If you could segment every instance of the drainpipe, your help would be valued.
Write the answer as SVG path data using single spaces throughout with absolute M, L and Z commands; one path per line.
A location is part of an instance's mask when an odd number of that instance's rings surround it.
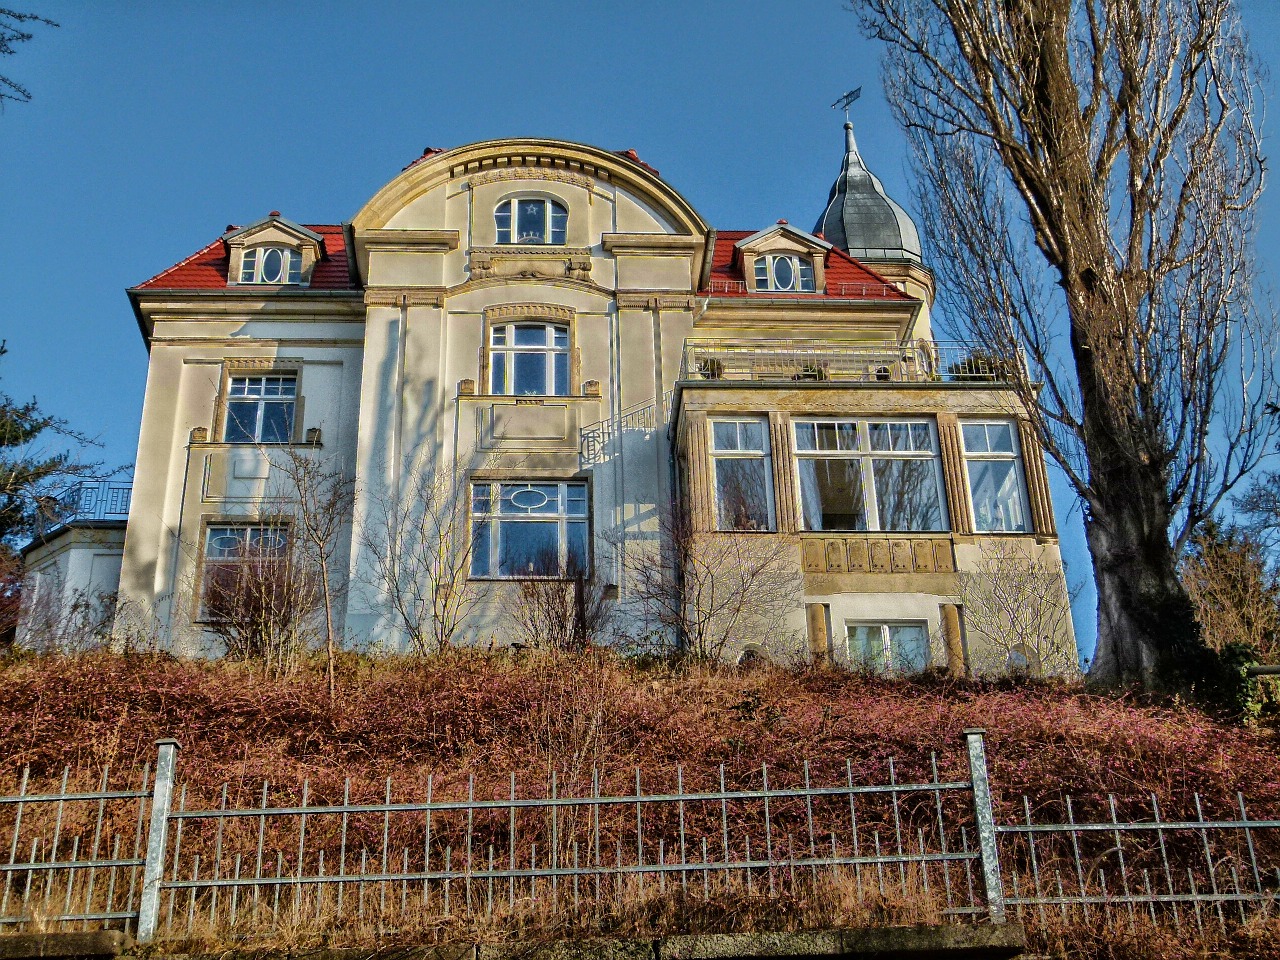
M 392 457 L 393 479 L 393 502 L 399 507 L 401 492 L 402 457 L 402 419 L 404 376 L 407 330 L 408 305 L 407 294 L 402 294 L 399 303 L 400 315 L 397 333 L 396 378 L 393 400 L 394 405 L 393 416 Z
M 185 448 L 185 459 L 183 480 L 181 488 L 177 526 L 173 533 L 174 541 L 171 568 L 167 633 L 166 640 L 168 646 L 172 652 L 175 611 L 175 604 L 177 593 L 177 578 L 186 496 L 188 487 L 192 449 L 190 430 Z

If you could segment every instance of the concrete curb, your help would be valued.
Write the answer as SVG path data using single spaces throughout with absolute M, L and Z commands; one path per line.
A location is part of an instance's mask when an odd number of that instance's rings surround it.
M 93 931 L 69 933 L 25 933 L 0 935 L 0 960 L 29 960 L 33 958 L 47 958 L 59 960 L 74 958 L 116 958 L 132 945 L 132 939 L 121 931 Z

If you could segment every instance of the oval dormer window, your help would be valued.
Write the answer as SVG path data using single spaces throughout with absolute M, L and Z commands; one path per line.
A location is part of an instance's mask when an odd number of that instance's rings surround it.
M 755 289 L 771 291 L 815 292 L 814 270 L 812 261 L 807 258 L 794 255 L 769 254 L 758 256 L 755 261 Z
M 534 197 L 518 197 L 503 200 L 495 209 L 496 243 L 501 244 L 541 244 L 562 245 L 566 243 L 568 213 L 565 207 L 556 201 Z
M 282 247 L 259 247 L 245 250 L 242 258 L 240 283 L 287 284 L 299 284 L 301 280 L 302 259 L 300 251 Z

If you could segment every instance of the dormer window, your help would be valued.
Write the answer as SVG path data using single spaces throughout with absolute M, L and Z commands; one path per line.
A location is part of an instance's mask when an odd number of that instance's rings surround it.
M 269 246 L 244 249 L 242 257 L 239 283 L 286 284 L 300 284 L 302 271 L 302 255 L 300 251 L 284 247 Z
M 540 198 L 517 197 L 502 201 L 495 209 L 496 243 L 501 244 L 541 244 L 562 245 L 566 244 L 567 219 L 568 215 L 565 207 L 556 201 Z
M 810 258 L 789 254 L 766 254 L 757 256 L 755 260 L 755 290 L 763 291 L 815 292 L 814 266 Z

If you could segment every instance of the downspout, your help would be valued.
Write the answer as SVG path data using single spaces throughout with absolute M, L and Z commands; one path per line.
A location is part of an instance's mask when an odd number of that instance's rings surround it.
M 393 502 L 399 507 L 401 495 L 401 484 L 403 467 L 402 458 L 402 416 L 408 309 L 407 293 L 400 296 L 400 316 L 397 335 L 396 378 L 394 394 L 392 449 L 393 473 L 392 484 Z
M 185 460 L 183 481 L 180 494 L 179 511 L 176 530 L 174 530 L 174 545 L 171 561 L 170 594 L 167 636 L 167 644 L 172 652 L 175 611 L 175 604 L 177 596 L 177 584 L 178 566 L 185 507 L 185 500 L 188 487 L 192 449 L 190 431 L 188 431 L 188 441 L 185 447 Z

